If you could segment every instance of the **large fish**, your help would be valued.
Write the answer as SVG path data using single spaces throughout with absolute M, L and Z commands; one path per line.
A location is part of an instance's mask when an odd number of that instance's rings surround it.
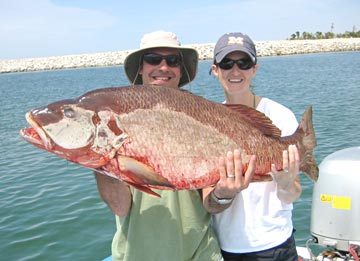
M 271 164 L 275 163 L 277 170 L 282 169 L 282 152 L 291 144 L 296 144 L 299 150 L 301 161 L 300 170 L 316 182 L 318 175 L 318 169 L 312 150 L 317 146 L 312 123 L 312 107 L 307 109 L 297 130 L 292 136 L 280 137 L 280 130 L 262 113 L 243 105 L 224 106 L 182 90 L 155 86 L 130 86 L 99 89 L 84 94 L 76 99 L 63 100 L 32 110 L 26 114 L 26 118 L 31 127 L 22 129 L 20 133 L 25 140 L 34 145 L 75 163 L 122 180 L 143 191 L 154 194 L 151 188 L 180 190 L 203 188 L 216 183 L 219 179 L 218 167 L 218 158 L 225 155 L 227 151 L 237 148 L 241 151 L 245 173 L 251 154 L 257 155 L 257 165 L 253 181 L 271 180 Z

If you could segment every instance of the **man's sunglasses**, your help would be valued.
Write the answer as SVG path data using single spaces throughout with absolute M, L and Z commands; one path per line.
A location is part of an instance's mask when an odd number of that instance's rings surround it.
M 221 62 L 217 64 L 221 69 L 225 70 L 229 70 L 233 68 L 234 64 L 237 64 L 238 68 L 242 70 L 248 70 L 254 66 L 255 65 L 253 61 L 249 59 L 242 59 L 234 60 L 226 58 L 224 58 Z
M 151 65 L 158 65 L 163 61 L 161 60 L 165 59 L 168 66 L 171 67 L 177 67 L 181 65 L 182 61 L 182 59 L 180 55 L 165 55 L 165 56 L 153 53 L 143 54 L 143 60 L 147 63 Z

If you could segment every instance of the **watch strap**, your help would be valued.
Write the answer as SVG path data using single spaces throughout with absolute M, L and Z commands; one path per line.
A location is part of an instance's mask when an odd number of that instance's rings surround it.
M 218 198 L 215 194 L 213 190 L 210 194 L 211 194 L 211 198 L 218 204 L 223 205 L 230 204 L 233 200 L 233 198 Z

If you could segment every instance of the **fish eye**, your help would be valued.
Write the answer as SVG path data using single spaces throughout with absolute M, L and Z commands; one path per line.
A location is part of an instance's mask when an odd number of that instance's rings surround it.
M 66 117 L 69 118 L 73 118 L 75 116 L 75 112 L 72 108 L 68 107 L 69 108 L 64 108 L 63 112 Z

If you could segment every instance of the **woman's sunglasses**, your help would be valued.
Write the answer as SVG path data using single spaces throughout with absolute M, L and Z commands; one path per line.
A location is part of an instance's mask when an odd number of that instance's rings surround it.
M 221 62 L 217 64 L 221 69 L 225 70 L 229 70 L 233 68 L 234 64 L 237 64 L 238 68 L 242 70 L 248 70 L 254 66 L 255 65 L 253 61 L 249 59 L 242 59 L 234 60 L 226 58 L 224 58 Z
M 143 60 L 147 63 L 151 65 L 158 65 L 163 61 L 161 60 L 165 59 L 168 66 L 171 67 L 177 67 L 181 65 L 182 61 L 182 59 L 180 55 L 165 55 L 165 56 L 153 53 L 143 54 Z

